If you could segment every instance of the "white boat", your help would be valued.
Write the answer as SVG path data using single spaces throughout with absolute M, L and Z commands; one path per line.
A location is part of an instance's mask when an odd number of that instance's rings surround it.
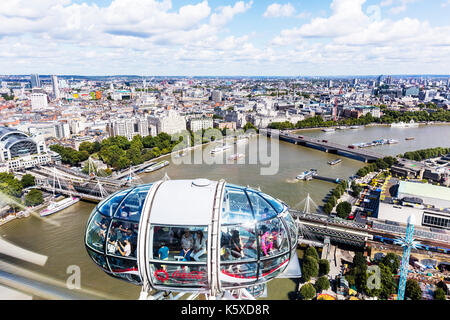
M 214 154 L 222 152 L 231 148 L 233 147 L 230 145 L 222 145 L 224 146 L 215 147 L 215 148 L 211 150 L 211 154 Z
M 333 128 L 326 128 L 322 129 L 323 132 L 327 132 L 332 133 L 330 132 L 335 132 L 335 129 Z
M 350 129 L 360 129 L 361 127 L 362 126 L 358 126 L 354 125 L 356 126 L 351 126 Z
M 41 217 L 47 216 L 55 213 L 67 208 L 81 200 L 77 197 L 69 197 L 59 201 L 51 201 L 47 208 L 41 211 L 40 214 Z
M 340 126 L 336 128 L 339 130 L 345 130 L 350 128 L 346 126 L 345 126 Z
M 342 160 L 342 159 L 339 158 L 332 161 L 329 161 L 328 164 L 331 165 L 335 165 L 343 161 Z
M 386 143 L 389 144 L 395 144 L 399 143 L 399 141 L 394 139 L 388 139 Z
M 167 161 L 162 161 L 152 165 L 143 171 L 146 173 L 152 172 L 164 167 L 168 165 L 169 165 L 169 161 L 165 160 Z
M 305 180 L 313 176 L 317 175 L 317 170 L 315 169 L 311 169 L 306 171 L 305 171 L 300 174 L 296 177 L 296 179 L 301 180 Z
M 240 153 L 236 153 L 238 154 L 234 154 L 228 157 L 229 160 L 237 160 L 241 158 L 245 157 L 245 155 Z
M 420 125 L 417 123 L 413 120 L 412 120 L 408 123 L 403 122 L 393 123 L 392 122 L 391 127 L 400 128 L 408 128 L 417 127 Z

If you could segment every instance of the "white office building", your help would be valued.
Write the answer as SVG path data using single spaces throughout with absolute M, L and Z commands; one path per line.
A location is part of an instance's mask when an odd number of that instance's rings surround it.
M 169 134 L 173 134 L 178 133 L 186 129 L 186 120 L 184 116 L 180 116 L 177 112 L 173 110 L 169 110 L 166 115 L 150 116 L 148 117 L 148 121 L 150 129 L 153 136 L 155 130 L 157 135 L 162 132 Z
M 201 118 L 194 118 L 190 120 L 189 121 L 189 126 L 190 130 L 194 132 L 202 130 L 205 130 L 209 128 L 213 128 L 213 119 L 210 117 L 203 117 Z
M 47 95 L 43 93 L 32 93 L 30 96 L 32 109 L 43 109 L 48 107 Z

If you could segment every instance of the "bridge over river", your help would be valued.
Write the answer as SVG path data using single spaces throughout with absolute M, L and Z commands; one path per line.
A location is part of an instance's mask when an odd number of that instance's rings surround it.
M 332 142 L 322 139 L 318 139 L 281 131 L 268 129 L 261 129 L 260 133 L 269 136 L 267 137 L 277 136 L 280 140 L 304 146 L 321 150 L 330 153 L 340 154 L 344 156 L 349 156 L 353 158 L 361 160 L 365 162 L 373 162 L 377 160 L 385 157 L 385 155 L 365 149 L 362 149 L 355 146 L 347 146 Z

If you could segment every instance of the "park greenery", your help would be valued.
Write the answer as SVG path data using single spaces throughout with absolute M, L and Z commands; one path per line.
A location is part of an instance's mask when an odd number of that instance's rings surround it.
M 308 300 L 314 298 L 317 292 L 321 292 L 330 288 L 330 283 L 328 279 L 328 275 L 330 271 L 330 265 L 328 259 L 320 259 L 316 248 L 312 246 L 308 246 L 305 250 L 301 265 L 302 269 L 302 277 L 305 282 L 309 282 L 312 278 L 316 278 L 315 284 L 307 283 L 301 287 L 300 292 L 300 296 L 304 299 Z
M 431 121 L 450 122 L 450 110 L 438 109 L 438 110 L 431 108 L 433 112 L 427 110 L 413 111 L 407 111 L 405 112 L 393 110 L 389 110 L 385 108 L 381 108 L 383 111 L 383 115 L 379 118 L 374 118 L 371 113 L 367 113 L 366 115 L 359 118 L 349 118 L 336 121 L 330 120 L 325 121 L 322 116 L 319 115 L 311 117 L 307 119 L 299 121 L 294 124 L 288 121 L 282 122 L 272 122 L 269 126 L 270 129 L 277 129 L 281 130 L 294 129 L 315 128 L 337 126 L 367 125 L 372 123 L 389 124 L 399 122 L 409 122 L 412 120 L 416 122 L 427 122 Z
M 446 300 L 446 298 L 445 291 L 441 288 L 437 288 L 434 293 L 434 299 L 437 300 Z
M 24 175 L 21 180 L 15 178 L 13 173 L 0 172 L 0 192 L 2 196 L 1 199 L 1 204 L 8 205 L 15 212 L 22 207 L 22 202 L 21 198 L 25 188 L 35 185 L 35 180 L 33 176 L 29 174 Z M 42 203 L 41 198 L 42 200 L 42 192 L 38 190 L 32 189 L 25 198 L 25 205 L 33 205 Z M 31 192 L 31 195 L 27 202 L 27 197 Z
M 355 181 L 352 181 L 351 188 L 351 195 L 354 197 L 358 198 L 362 190 L 363 190 L 361 185 L 357 184 Z
M 79 165 L 91 156 L 101 160 L 106 164 L 116 170 L 121 170 L 133 166 L 138 165 L 155 158 L 195 145 L 208 143 L 229 134 L 231 130 L 226 129 L 220 130 L 214 128 L 209 131 L 204 130 L 196 132 L 186 130 L 172 136 L 166 133 L 161 133 L 156 136 L 145 136 L 135 135 L 130 142 L 126 137 L 122 136 L 109 137 L 101 141 L 89 142 L 86 141 L 81 143 L 78 151 L 72 148 L 54 144 L 49 148 L 60 155 L 63 163 L 73 165 L 71 166 Z M 243 127 L 242 133 L 251 130 L 257 131 L 257 129 L 252 123 L 248 123 Z M 86 164 L 83 168 L 83 172 L 88 173 L 90 168 Z M 214 132 L 209 137 L 205 132 Z M 102 173 L 108 175 L 108 170 Z
M 348 282 L 350 287 L 354 287 L 357 291 L 372 297 L 377 297 L 380 299 L 389 299 L 389 297 L 397 291 L 397 282 L 394 276 L 396 276 L 400 261 L 397 255 L 391 254 L 386 255 L 377 265 L 379 269 L 380 282 L 378 286 L 370 280 L 376 271 L 368 269 L 368 264 L 367 260 L 361 252 L 357 252 L 354 257 L 353 262 L 353 266 L 344 274 Z M 368 285 L 371 282 L 372 286 Z
M 379 159 L 372 163 L 366 166 L 359 169 L 356 174 L 360 177 L 363 177 L 372 172 L 373 172 L 390 168 L 390 167 L 398 162 L 396 158 L 389 156 L 388 156 L 381 159 Z
M 74 149 L 69 147 L 65 147 L 60 145 L 55 144 L 50 146 L 50 150 L 51 150 L 57 153 L 61 156 L 61 161 L 64 163 L 69 164 L 73 166 L 78 164 L 83 161 L 87 160 L 89 156 L 88 152 L 84 150 L 82 151 L 78 151 Z
M 42 204 L 44 200 L 43 197 L 43 195 L 41 191 L 37 189 L 31 189 L 25 197 L 25 205 L 28 206 L 34 206 Z
M 450 148 L 446 148 L 439 147 L 435 148 L 431 148 L 407 152 L 404 154 L 398 156 L 400 157 L 411 160 L 417 161 L 421 161 L 426 159 L 435 158 L 441 156 L 446 155 L 450 153 Z
M 24 174 L 21 179 L 21 183 L 24 189 L 25 188 L 30 187 L 35 185 L 35 179 L 33 175 L 29 174 Z
M 343 181 L 340 181 L 336 188 L 335 188 L 331 191 L 331 195 L 328 198 L 324 206 L 323 205 L 323 210 L 326 214 L 330 214 L 335 206 L 336 206 L 338 200 L 345 192 L 347 188 L 347 181 L 345 180 L 341 180 Z
M 314 287 L 311 283 L 305 283 L 300 289 L 300 294 L 303 300 L 310 300 L 314 298 L 316 295 L 316 290 Z
M 344 219 L 348 217 L 352 210 L 352 206 L 349 202 L 345 201 L 343 201 L 337 205 L 336 210 L 337 216 Z
M 316 249 L 314 247 L 310 246 L 305 250 L 305 251 L 303 259 L 302 268 L 302 273 L 303 279 L 306 281 L 310 281 L 312 277 L 313 278 L 317 277 L 319 274 L 319 256 Z
M 419 284 L 417 280 L 413 279 L 408 279 L 406 283 L 405 292 L 405 296 L 407 299 L 416 300 L 421 300 L 422 298 L 422 291 Z
M 329 280 L 326 276 L 322 276 L 318 278 L 314 286 L 316 291 L 320 293 L 321 292 L 330 288 L 330 284 Z
M 328 274 L 330 271 L 330 265 L 328 260 L 326 259 L 320 259 L 319 261 L 318 259 L 319 269 L 319 276 L 323 276 L 328 275 Z

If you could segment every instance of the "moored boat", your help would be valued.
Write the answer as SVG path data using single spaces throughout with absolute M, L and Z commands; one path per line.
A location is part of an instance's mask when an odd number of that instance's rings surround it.
M 47 208 L 41 211 L 40 214 L 41 217 L 47 216 L 55 213 L 67 208 L 80 201 L 80 198 L 76 197 L 69 197 L 59 201 L 51 201 Z
M 328 164 L 331 165 L 335 165 L 343 161 L 342 160 L 342 159 L 339 158 L 332 161 L 329 161 Z
M 146 173 L 152 172 L 162 168 L 168 165 L 169 165 L 169 161 L 165 160 L 152 165 L 143 171 Z
M 313 177 L 312 176 L 318 175 L 317 174 L 317 170 L 315 169 L 312 169 L 305 171 L 300 174 L 296 177 L 296 179 L 301 180 L 306 180 Z
M 224 146 L 220 146 L 215 148 L 211 150 L 211 154 L 214 154 L 222 152 L 227 150 L 233 147 L 230 145 L 222 145 Z

